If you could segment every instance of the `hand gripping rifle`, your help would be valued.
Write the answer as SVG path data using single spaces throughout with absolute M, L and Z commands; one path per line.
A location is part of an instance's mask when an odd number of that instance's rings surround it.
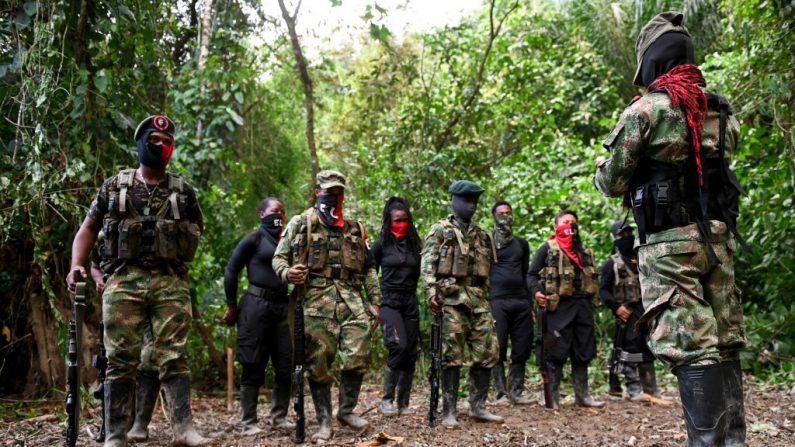
M 86 284 L 85 279 L 79 270 L 75 270 L 72 275 L 76 280 L 75 294 L 73 308 L 73 318 L 68 325 L 68 360 L 67 381 L 68 389 L 65 398 L 67 417 L 66 447 L 75 447 L 79 433 L 80 399 L 80 387 L 81 383 L 80 370 L 80 363 L 82 332 L 85 311 L 86 293 Z
M 293 442 L 301 445 L 305 440 L 304 384 L 305 340 L 305 332 L 303 302 L 306 292 L 307 284 L 303 283 L 294 287 L 293 294 L 295 299 L 294 316 L 294 327 L 293 364 L 294 368 L 292 379 L 294 390 L 293 406 L 296 414 L 296 421 Z M 297 242 L 291 247 L 294 259 L 300 260 L 304 265 L 308 265 L 309 249 L 309 242 L 302 248 Z M 311 219 L 307 219 L 307 242 L 311 240 Z
M 631 353 L 622 349 L 626 338 L 626 323 L 619 320 L 616 331 L 614 346 L 608 363 L 611 378 L 615 377 L 617 382 L 620 375 L 623 370 L 626 363 L 643 363 L 643 353 Z
M 430 374 L 430 384 L 431 388 L 430 395 L 429 424 L 432 428 L 438 425 L 438 416 L 437 412 L 440 394 L 442 371 L 442 356 L 443 334 L 443 314 L 434 315 L 431 327 L 430 347 L 432 358 L 432 362 Z
M 99 325 L 98 342 L 99 349 L 97 354 L 92 357 L 92 366 L 98 370 L 98 388 L 93 392 L 93 397 L 100 400 L 102 412 L 101 415 L 101 423 L 96 438 L 96 442 L 104 442 L 106 432 L 104 386 L 108 361 L 104 341 L 104 322 L 100 321 Z

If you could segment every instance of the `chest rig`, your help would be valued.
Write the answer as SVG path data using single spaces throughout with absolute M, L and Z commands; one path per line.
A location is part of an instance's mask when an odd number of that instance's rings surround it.
M 618 252 L 610 256 L 613 261 L 614 283 L 613 294 L 618 304 L 631 303 L 641 302 L 641 289 L 638 274 L 634 273 L 625 262 L 623 257 Z
M 365 240 L 366 234 L 361 223 L 357 221 L 345 221 L 344 227 L 339 230 L 334 230 L 322 225 L 317 213 L 301 214 L 299 231 L 295 235 L 290 244 L 294 259 L 302 259 L 301 254 L 306 253 L 310 276 L 350 281 L 356 284 L 361 284 L 361 277 L 365 270 Z
M 489 277 L 492 263 L 496 258 L 496 252 L 490 234 L 477 228 L 469 239 L 465 239 L 463 234 L 451 219 L 445 219 L 440 222 L 443 232 L 443 239 L 439 249 L 439 256 L 435 274 L 440 278 L 452 277 L 457 279 L 457 284 L 465 286 L 469 285 L 476 286 L 484 285 L 487 278 Z
M 593 262 L 594 257 L 591 249 L 586 249 L 586 259 L 583 259 L 584 269 L 580 270 L 562 250 L 556 240 L 547 241 L 549 248 L 546 259 L 546 266 L 541 270 L 540 275 L 544 285 L 545 294 L 562 296 L 585 295 L 591 296 L 596 294 L 598 282 L 598 277 Z

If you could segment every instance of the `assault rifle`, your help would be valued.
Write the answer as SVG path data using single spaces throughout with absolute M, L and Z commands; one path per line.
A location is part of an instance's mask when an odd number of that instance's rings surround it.
M 73 316 L 68 325 L 68 359 L 67 382 L 68 388 L 65 398 L 65 403 L 67 416 L 66 447 L 75 447 L 79 433 L 80 399 L 80 387 L 81 383 L 80 370 L 80 363 L 82 332 L 82 326 L 84 319 L 86 296 L 86 284 L 85 279 L 79 270 L 74 270 L 73 275 L 76 282 L 73 310 Z
M 97 354 L 92 357 L 92 366 L 98 370 L 98 388 L 93 392 L 93 397 L 100 400 L 101 404 L 101 423 L 96 438 L 96 442 L 104 442 L 106 431 L 104 388 L 104 384 L 106 377 L 106 373 L 108 362 L 104 341 L 104 321 L 99 322 L 98 343 L 99 349 Z
M 555 409 L 555 404 L 552 389 L 552 379 L 550 376 L 550 372 L 547 367 L 547 350 L 549 343 L 547 332 L 547 310 L 543 307 L 539 307 L 538 318 L 538 337 L 539 343 L 537 359 L 539 370 L 543 380 L 544 398 L 545 407 L 551 409 Z
M 431 388 L 430 395 L 429 424 L 432 428 L 438 425 L 438 417 L 437 412 L 440 394 L 442 370 L 442 356 L 443 334 L 443 314 L 434 315 L 431 327 L 431 332 L 430 347 L 432 358 L 432 362 L 430 374 L 430 382 Z
M 297 417 L 294 437 L 293 442 L 297 444 L 303 443 L 305 439 L 304 386 L 303 378 L 304 374 L 305 348 L 304 344 L 305 340 L 303 306 L 303 293 L 297 292 L 305 287 L 302 285 L 295 285 L 295 291 L 294 330 L 294 368 L 292 380 L 294 388 L 294 410 Z
M 614 346 L 608 363 L 611 380 L 614 376 L 617 382 L 619 382 L 620 373 L 622 372 L 626 363 L 643 363 L 643 353 L 631 353 L 623 350 L 622 347 L 624 343 L 626 335 L 626 323 L 620 320 L 619 319 L 616 331 Z

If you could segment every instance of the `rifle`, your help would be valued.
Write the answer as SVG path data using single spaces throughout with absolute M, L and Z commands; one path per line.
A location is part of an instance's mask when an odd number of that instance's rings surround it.
M 293 405 L 296 416 L 295 432 L 293 439 L 294 444 L 302 444 L 305 440 L 304 382 L 305 342 L 305 328 L 304 321 L 303 300 L 306 294 L 306 283 L 294 286 L 293 295 L 295 299 L 294 316 L 294 337 L 293 363 L 294 369 L 292 379 L 294 390 Z M 304 265 L 308 264 L 309 250 L 309 242 L 303 248 L 296 243 L 291 248 L 294 258 L 301 259 Z M 311 219 L 307 219 L 307 241 L 311 240 Z
M 547 320 L 546 309 L 540 306 L 538 316 L 538 334 L 539 344 L 537 360 L 539 370 L 543 380 L 544 398 L 545 407 L 551 409 L 555 409 L 555 404 L 552 389 L 552 380 L 547 365 L 546 353 L 549 341 L 547 335 Z
M 430 374 L 430 383 L 431 387 L 430 396 L 429 424 L 432 428 L 438 425 L 438 417 L 437 412 L 440 394 L 442 370 L 442 356 L 443 334 L 443 314 L 438 315 L 434 315 L 431 330 L 430 348 L 432 357 L 432 362 Z
M 85 279 L 79 270 L 74 270 L 73 276 L 76 280 L 75 296 L 73 307 L 73 316 L 68 325 L 68 362 L 67 381 L 68 389 L 65 398 L 65 403 L 67 415 L 66 447 L 75 447 L 79 433 L 80 399 L 80 386 L 81 382 L 80 371 L 80 360 L 82 333 L 82 326 L 84 318 L 86 295 L 86 284 Z
M 104 341 L 104 322 L 100 321 L 99 325 L 98 342 L 99 347 L 98 354 L 94 355 L 92 359 L 92 366 L 98 370 L 98 388 L 93 392 L 93 397 L 100 400 L 102 412 L 101 415 L 101 423 L 96 438 L 96 442 L 104 442 L 106 432 L 104 386 L 108 361 Z
M 619 375 L 623 370 L 626 363 L 643 363 L 643 353 L 631 353 L 623 350 L 622 347 L 624 343 L 626 335 L 626 323 L 620 320 L 619 319 L 615 339 L 615 343 L 608 363 L 610 370 L 610 374 L 611 380 L 614 376 L 618 382 Z

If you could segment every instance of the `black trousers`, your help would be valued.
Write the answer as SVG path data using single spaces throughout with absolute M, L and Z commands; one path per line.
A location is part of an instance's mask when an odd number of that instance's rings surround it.
M 646 334 L 639 329 L 636 324 L 638 320 L 644 311 L 641 301 L 636 303 L 630 303 L 625 305 L 632 313 L 630 317 L 625 324 L 624 340 L 621 346 L 622 350 L 632 353 L 642 353 L 645 361 L 654 361 L 654 356 L 648 347 L 646 339 Z M 617 317 L 616 321 L 617 329 L 620 321 Z
M 544 336 L 549 337 L 550 342 L 547 349 L 547 360 L 557 364 L 564 364 L 569 357 L 572 362 L 577 364 L 588 363 L 596 356 L 595 327 L 593 312 L 593 306 L 589 298 L 571 297 L 561 297 L 558 308 L 555 312 L 547 312 L 547 332 Z
M 388 351 L 387 365 L 393 370 L 413 372 L 420 348 L 419 341 L 419 314 L 417 298 L 415 292 L 403 292 L 382 290 L 384 298 L 380 311 L 380 323 L 384 341 L 384 345 Z
M 511 343 L 511 364 L 524 364 L 529 358 L 532 352 L 533 338 L 532 303 L 526 295 L 521 297 L 499 298 L 491 300 L 492 315 L 496 322 L 496 329 L 499 346 L 499 363 L 505 363 L 507 356 L 507 351 L 509 338 Z
M 292 347 L 287 313 L 288 305 L 285 297 L 285 301 L 269 301 L 247 293 L 242 297 L 238 306 L 238 356 L 242 366 L 241 385 L 261 387 L 264 383 L 265 372 L 269 359 L 272 363 L 274 368 L 275 381 L 281 383 L 290 382 L 292 367 Z

